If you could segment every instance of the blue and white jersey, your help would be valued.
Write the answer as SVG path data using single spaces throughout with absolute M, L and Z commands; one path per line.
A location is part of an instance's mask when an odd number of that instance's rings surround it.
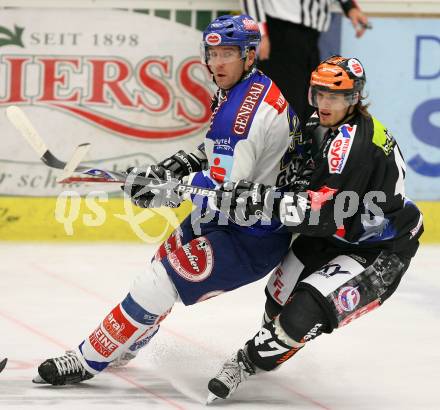
M 189 181 L 196 186 L 213 188 L 224 182 L 244 180 L 280 187 L 287 185 L 293 170 L 293 159 L 296 147 L 296 142 L 301 142 L 301 133 L 298 118 L 283 96 L 276 84 L 260 71 L 255 70 L 226 93 L 220 96 L 219 102 L 212 115 L 210 127 L 206 135 L 204 143 L 209 166 L 208 170 L 192 174 Z

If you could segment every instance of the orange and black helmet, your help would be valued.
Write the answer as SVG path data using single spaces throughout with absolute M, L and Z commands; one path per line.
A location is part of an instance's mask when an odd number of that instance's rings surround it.
M 365 71 L 361 63 L 355 58 L 346 58 L 336 55 L 328 58 L 319 64 L 317 68 L 311 73 L 309 99 L 311 99 L 310 104 L 314 106 L 316 91 L 320 90 L 323 91 L 339 93 L 346 95 L 349 105 L 355 105 L 359 100 L 366 81 Z

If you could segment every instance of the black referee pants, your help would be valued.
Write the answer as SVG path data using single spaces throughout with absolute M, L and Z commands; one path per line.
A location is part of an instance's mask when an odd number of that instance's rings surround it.
M 297 24 L 266 16 L 267 20 L 267 25 L 271 46 L 270 59 L 259 62 L 259 68 L 273 80 L 280 89 L 287 100 L 295 110 L 303 126 L 314 110 L 308 103 L 308 91 L 311 72 L 316 68 L 320 61 L 320 55 L 318 43 L 320 33 L 316 30 Z

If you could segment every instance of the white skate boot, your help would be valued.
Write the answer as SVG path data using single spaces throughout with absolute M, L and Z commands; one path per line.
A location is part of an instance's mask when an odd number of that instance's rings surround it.
M 237 389 L 241 382 L 245 381 L 248 377 L 255 374 L 256 372 L 255 366 L 251 363 L 244 350 L 240 349 L 233 357 L 224 363 L 222 368 L 216 376 L 216 377 L 210 380 L 208 384 L 208 388 L 210 392 L 208 396 L 207 404 L 219 398 L 225 399 L 230 397 L 235 391 Z

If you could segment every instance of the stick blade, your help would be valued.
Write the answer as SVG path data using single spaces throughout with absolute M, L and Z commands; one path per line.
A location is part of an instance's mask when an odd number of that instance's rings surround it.
M 65 180 L 72 176 L 72 175 L 76 170 L 78 166 L 88 152 L 91 146 L 90 143 L 79 144 L 75 150 L 71 158 L 66 164 L 60 176 L 55 180 L 58 182 Z
M 42 157 L 47 150 L 47 148 L 44 142 L 22 109 L 17 106 L 12 105 L 6 108 L 6 115 L 8 119 L 11 123 L 21 134 L 38 154 L 40 158 Z
M 125 182 L 123 180 L 111 179 L 110 179 L 103 177 L 87 177 L 75 176 L 71 176 L 56 182 L 58 182 L 63 184 L 82 183 L 118 183 L 120 184 Z

